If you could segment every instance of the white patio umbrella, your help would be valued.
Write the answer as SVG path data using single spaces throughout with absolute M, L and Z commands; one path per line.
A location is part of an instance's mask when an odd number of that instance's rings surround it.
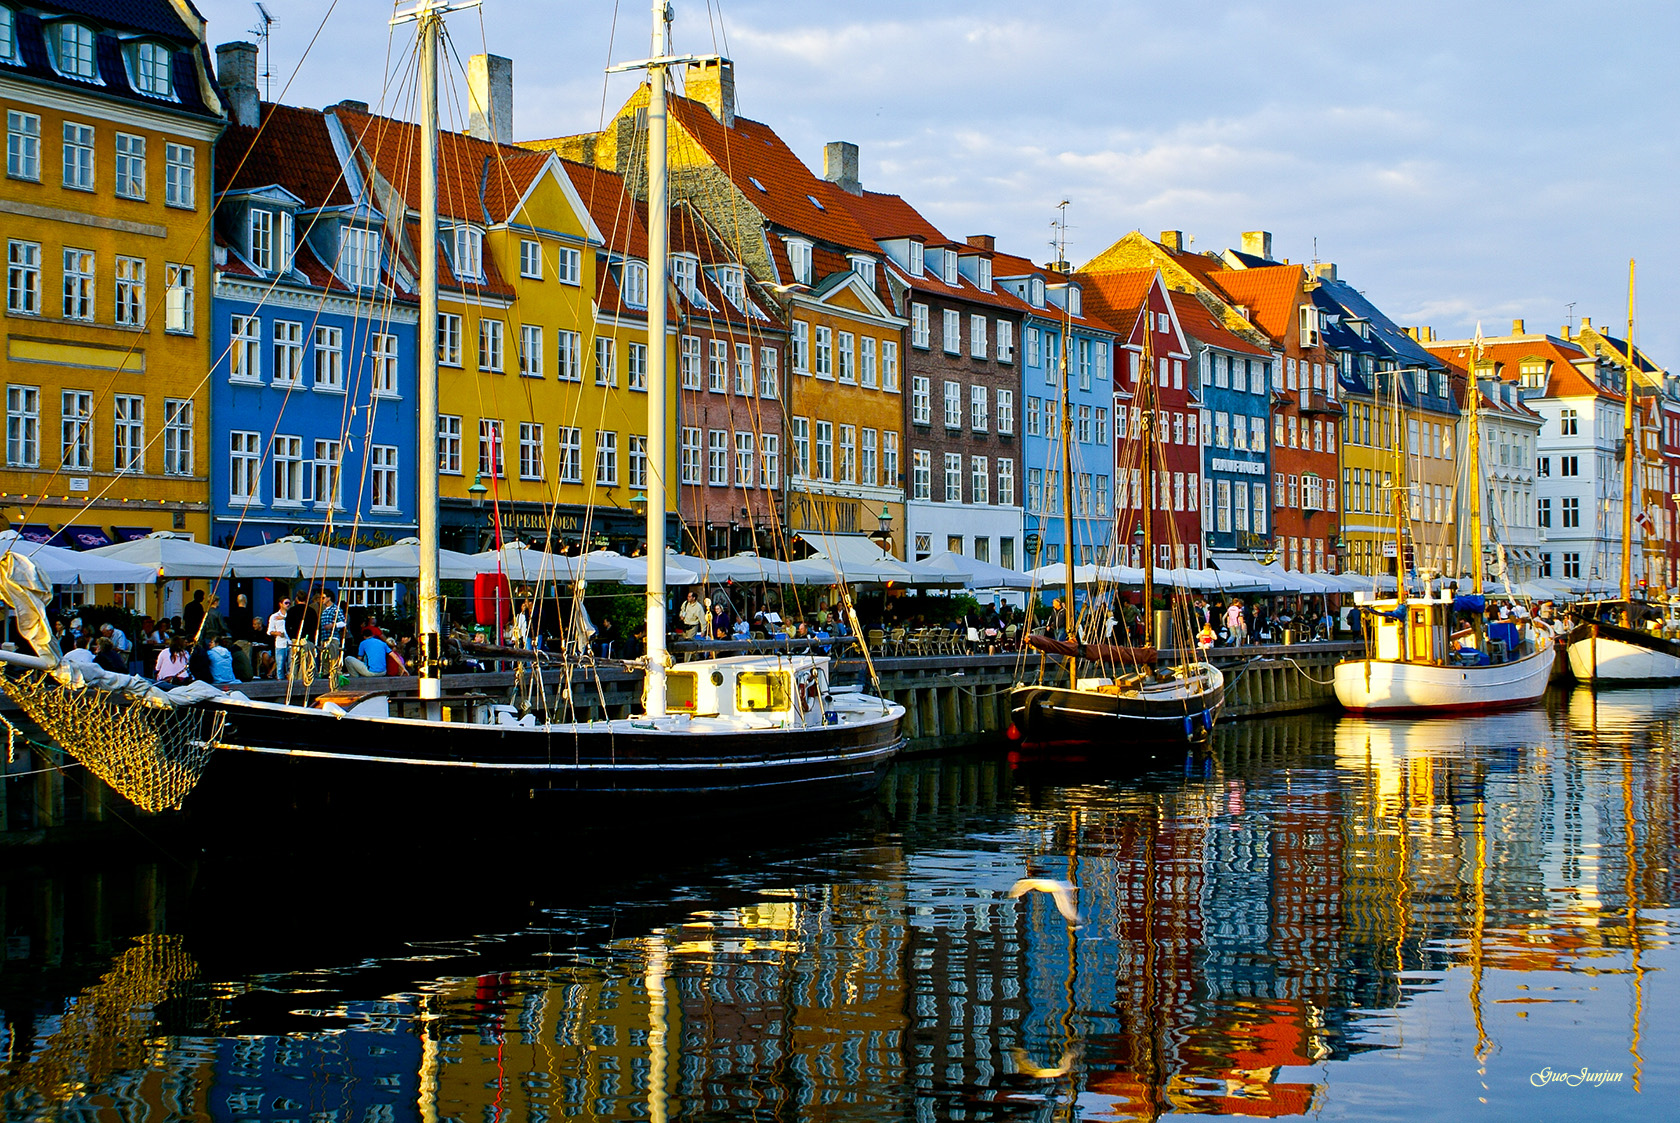
M 908 585 L 918 583 L 939 583 L 938 580 L 917 573 L 905 564 L 887 556 L 877 560 L 812 558 L 790 564 L 788 568 L 795 576 L 810 584 L 838 584 L 842 579 L 849 583 L 896 583 Z
M 246 565 L 266 564 L 276 567 L 272 576 L 290 579 L 340 579 L 355 575 L 351 552 L 331 546 L 310 542 L 300 536 L 287 536 L 270 543 L 233 551 L 231 556 L 236 569 Z
M 1029 574 L 981 560 L 963 556 L 950 551 L 942 551 L 920 561 L 916 565 L 949 573 L 955 576 L 966 578 L 971 589 L 1031 589 L 1035 583 Z
M 791 564 L 774 558 L 768 558 L 752 553 L 741 553 L 725 559 L 699 561 L 698 571 L 709 581 L 731 580 L 744 583 L 761 583 L 787 585 L 816 583 L 811 576 L 794 570 Z M 682 559 L 686 566 L 692 559 Z
M 41 574 L 54 585 L 148 584 L 157 581 L 156 571 L 145 566 L 109 558 L 95 556 L 92 552 L 79 552 L 26 539 L 11 531 L 0 532 L 0 552 L 13 552 L 29 557 Z
M 153 571 L 152 581 L 179 579 L 217 579 L 227 577 L 258 578 L 290 577 L 292 572 L 285 563 L 256 560 L 235 561 L 239 552 L 211 546 L 165 532 L 155 532 L 143 538 L 115 543 L 88 551 L 89 555 L 144 566 Z
M 353 568 L 362 575 L 371 578 L 416 578 L 419 571 L 419 539 L 409 537 L 387 546 L 355 551 Z M 480 570 L 472 556 L 445 549 L 439 549 L 439 577 L 443 580 L 472 580 Z
M 1066 572 L 1065 563 L 1056 562 L 1028 571 L 1028 575 L 1034 579 L 1038 586 L 1046 588 L 1062 586 L 1066 584 Z M 1079 585 L 1087 585 L 1096 583 L 1100 580 L 1099 567 L 1093 564 L 1075 565 L 1073 570 L 1074 584 Z
M 611 550 L 595 550 L 577 559 L 582 565 L 586 580 L 606 582 L 615 581 L 626 584 L 645 586 L 648 582 L 648 559 L 641 557 L 629 557 Z M 665 580 L 667 585 L 688 585 L 700 583 L 700 573 L 685 565 L 677 563 L 668 553 L 665 566 Z M 607 572 L 617 573 L 617 576 L 601 576 Z
M 549 581 L 574 582 L 579 579 L 602 581 L 621 581 L 628 571 L 627 567 L 607 558 L 600 558 L 589 564 L 579 557 L 555 554 L 516 542 L 505 545 L 500 551 L 493 550 L 471 555 L 479 573 L 504 572 L 510 581 L 529 582 Z

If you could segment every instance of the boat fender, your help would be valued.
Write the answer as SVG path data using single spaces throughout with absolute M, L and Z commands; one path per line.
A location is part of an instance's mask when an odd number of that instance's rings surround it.
M 1204 710 L 1202 715 L 1203 727 L 1204 731 L 1211 733 L 1213 722 L 1212 714 L 1210 710 Z
M 1191 715 L 1186 715 L 1184 719 L 1184 730 L 1186 738 L 1189 739 L 1193 734 L 1193 723 Z

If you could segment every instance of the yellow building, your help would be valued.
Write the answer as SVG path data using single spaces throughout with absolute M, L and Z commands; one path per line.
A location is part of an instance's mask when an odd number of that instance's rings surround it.
M 0 92 L 7 123 L 7 174 L 0 182 L 8 265 L 4 352 L 0 356 L 7 411 L 6 462 L 0 474 L 0 502 L 13 528 L 82 548 L 159 529 L 189 532 L 202 543 L 209 539 L 209 414 L 212 150 L 226 115 L 203 61 L 204 23 L 186 3 L 144 0 L 126 6 L 102 5 L 106 18 L 25 14 L 0 5 Z
M 625 551 L 645 540 L 643 518 L 633 509 L 631 481 L 646 475 L 645 327 L 623 318 L 604 333 L 598 313 L 599 255 L 607 240 L 559 156 L 514 146 L 489 126 L 511 121 L 511 81 L 485 83 L 485 74 L 510 76 L 510 63 L 482 56 L 473 61 L 474 103 L 491 106 L 487 118 L 475 113 L 473 134 L 444 133 L 440 147 L 439 440 L 441 522 L 445 546 L 471 551 L 491 546 L 496 519 L 504 540 L 550 541 L 557 550 L 608 544 Z M 396 250 L 398 269 L 413 278 L 418 262 L 419 165 L 417 128 L 346 103 L 328 109 L 354 155 L 354 172 L 390 227 L 404 230 Z M 599 340 L 609 340 L 610 354 L 597 351 Z M 639 377 L 632 349 L 644 356 Z M 673 457 L 665 451 L 667 479 Z

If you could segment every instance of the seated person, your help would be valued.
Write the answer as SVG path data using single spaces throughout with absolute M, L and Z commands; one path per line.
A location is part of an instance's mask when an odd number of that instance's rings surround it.
M 95 643 L 96 651 L 93 661 L 97 665 L 106 670 L 119 674 L 128 674 L 127 657 L 117 650 L 114 643 L 109 639 L 101 637 Z
M 368 629 L 358 647 L 356 656 L 345 656 L 344 665 L 348 673 L 363 677 L 381 676 L 386 674 L 388 657 L 391 653 L 391 649 L 376 629 Z
M 154 678 L 158 683 L 168 685 L 179 685 L 191 681 L 192 677 L 189 670 L 189 661 L 184 638 L 178 634 L 170 638 L 167 645 L 158 654 L 155 666 Z
M 223 686 L 235 684 L 239 681 L 235 675 L 231 650 L 228 645 L 228 638 L 225 633 L 216 636 L 209 644 L 205 653 L 208 659 L 210 671 L 210 682 L 214 685 Z
M 96 662 L 93 652 L 89 648 L 87 635 L 79 635 L 74 639 L 72 647 L 64 655 L 64 662 L 91 664 Z

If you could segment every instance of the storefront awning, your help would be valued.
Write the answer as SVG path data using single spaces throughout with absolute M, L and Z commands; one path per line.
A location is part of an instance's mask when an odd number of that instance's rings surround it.
M 84 551 L 94 549 L 112 544 L 112 539 L 99 527 L 90 525 L 70 524 L 60 528 L 54 538 L 53 544 Z
M 863 535 L 829 534 L 807 531 L 797 533 L 799 537 L 807 543 L 824 558 L 839 563 L 842 569 L 849 565 L 865 566 L 879 562 L 888 557 L 877 543 Z
M 153 532 L 151 527 L 138 527 L 112 526 L 112 530 L 115 541 L 120 542 L 137 541 L 145 538 Z
M 51 543 L 54 537 L 53 531 L 44 524 L 22 524 L 12 528 L 18 537 L 28 541 L 45 544 Z

